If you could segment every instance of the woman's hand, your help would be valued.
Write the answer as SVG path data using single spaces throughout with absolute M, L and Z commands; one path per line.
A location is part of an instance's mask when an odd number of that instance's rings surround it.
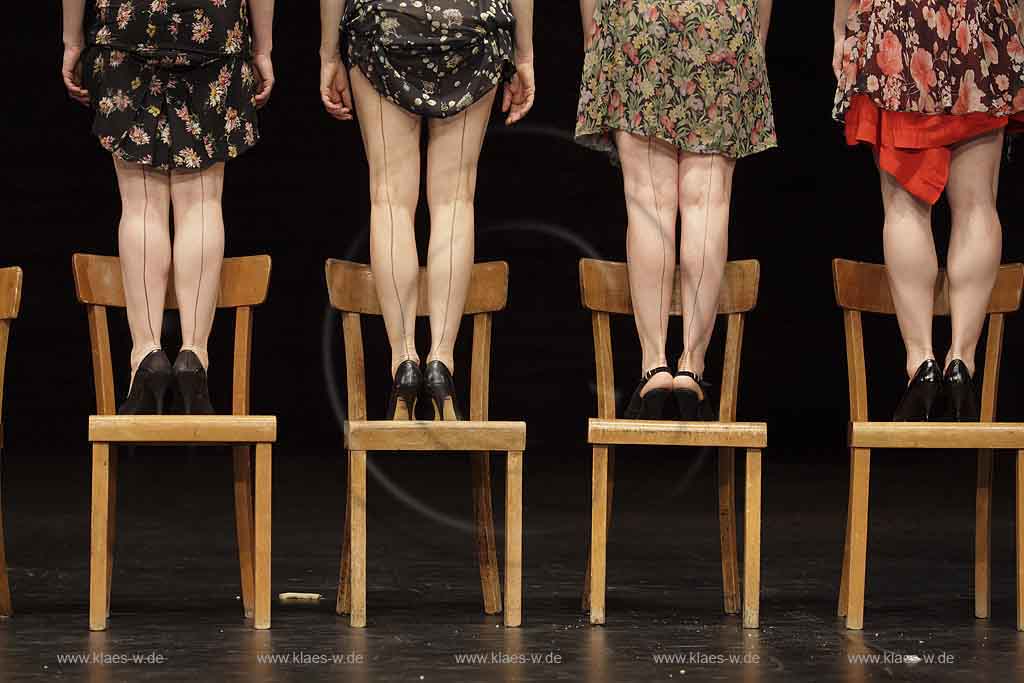
M 66 89 L 70 97 L 77 102 L 88 107 L 90 103 L 90 93 L 82 87 L 82 72 L 81 57 L 83 50 L 82 44 L 66 44 L 64 50 L 61 74 Z
M 832 65 L 835 77 L 839 81 L 842 75 L 845 49 L 845 35 L 841 33 L 837 33 L 834 38 L 834 48 L 833 52 Z
M 253 57 L 252 64 L 256 72 L 258 79 L 258 91 L 254 98 L 257 109 L 263 108 L 268 102 L 271 96 L 275 81 L 274 69 L 271 57 L 269 53 L 260 54 L 256 53 Z
M 534 103 L 536 89 L 535 84 L 534 65 L 532 61 L 517 63 L 517 72 L 510 82 L 506 84 L 503 98 L 502 111 L 508 113 L 505 125 L 512 125 L 523 119 L 531 109 Z
M 338 57 L 327 58 L 321 57 L 320 88 L 321 99 L 328 114 L 339 121 L 353 121 L 353 105 L 351 91 L 347 73 Z

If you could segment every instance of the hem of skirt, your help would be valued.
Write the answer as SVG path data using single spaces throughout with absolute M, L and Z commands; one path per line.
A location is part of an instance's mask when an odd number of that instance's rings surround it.
M 996 113 L 989 110 L 983 111 L 970 111 L 962 114 L 954 113 L 951 107 L 932 112 L 912 111 L 892 108 L 879 101 L 870 93 L 855 89 L 850 92 L 834 106 L 833 119 L 839 123 L 844 123 L 845 117 L 852 105 L 853 100 L 857 97 L 863 97 L 867 99 L 878 109 L 884 112 L 911 115 L 924 117 L 965 116 L 985 116 L 1009 119 L 1012 125 L 1015 121 L 1018 125 L 1024 118 L 1024 110 L 1010 111 Z
M 235 156 L 225 155 L 219 155 L 213 158 L 205 158 L 201 161 L 199 166 L 176 165 L 172 163 L 165 165 L 158 165 L 151 159 L 140 158 L 136 155 L 125 153 L 121 148 L 108 149 L 100 145 L 101 149 L 109 153 L 114 157 L 128 163 L 141 165 L 152 169 L 171 172 L 194 172 L 206 170 L 221 163 L 225 163 L 236 160 L 259 143 L 258 138 L 253 144 L 238 146 Z
M 505 83 L 509 81 L 516 72 L 514 61 L 509 59 L 505 60 L 499 73 L 503 75 L 498 82 L 478 95 L 474 96 L 472 101 L 461 107 L 452 109 L 443 113 L 431 111 L 425 112 L 410 108 L 396 100 L 393 96 L 383 93 L 378 87 L 376 81 L 368 76 L 361 63 L 343 57 L 343 62 L 348 70 L 358 68 L 361 74 L 371 85 L 378 94 L 405 111 L 413 115 L 425 118 L 440 119 L 446 119 L 456 116 L 486 97 L 493 91 L 499 88 Z M 511 71 L 508 70 L 511 64 Z M 510 73 L 508 77 L 504 75 Z
M 609 125 L 609 126 L 581 129 L 577 129 L 575 133 L 575 142 L 584 147 L 607 153 L 611 158 L 611 162 L 615 165 L 620 165 L 617 149 L 610 136 L 615 131 L 625 132 L 645 137 L 652 137 L 665 142 L 684 152 L 696 154 L 711 155 L 719 155 L 737 160 L 779 147 L 777 140 L 763 142 L 741 153 L 734 149 L 719 147 L 712 147 L 705 145 L 694 145 L 678 142 L 658 133 L 652 133 L 644 129 Z

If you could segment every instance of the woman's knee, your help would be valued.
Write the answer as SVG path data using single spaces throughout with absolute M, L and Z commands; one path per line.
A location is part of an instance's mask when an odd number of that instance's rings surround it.
M 732 179 L 735 161 L 718 155 L 693 155 L 687 154 L 680 163 L 679 182 L 679 197 L 680 205 L 683 209 L 725 207 L 729 205 L 731 197 Z

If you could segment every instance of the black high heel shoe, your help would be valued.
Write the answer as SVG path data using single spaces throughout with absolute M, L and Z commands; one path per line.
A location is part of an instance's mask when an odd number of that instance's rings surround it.
M 933 415 L 933 411 L 943 383 L 943 377 L 938 365 L 934 359 L 927 359 L 919 367 L 906 389 L 896 409 L 893 421 L 930 421 Z
M 660 420 L 664 418 L 664 406 L 667 399 L 672 392 L 666 388 L 655 388 L 641 395 L 641 391 L 654 376 L 663 372 L 671 374 L 671 369 L 663 365 L 647 371 L 642 377 L 640 382 L 634 392 L 624 413 L 624 419 L 653 420 Z
M 150 415 L 163 413 L 166 393 L 171 379 L 171 366 L 169 360 L 163 351 L 158 349 L 149 353 L 139 365 L 136 371 L 128 397 L 117 410 L 118 415 Z
M 393 384 L 386 411 L 386 420 L 415 420 L 415 410 L 418 399 L 423 389 L 423 374 L 418 363 L 412 360 L 405 360 L 398 367 L 394 375 Z
M 980 412 L 972 378 L 967 366 L 959 359 L 954 359 L 947 367 L 944 374 L 944 381 L 948 400 L 949 420 L 960 422 L 975 422 L 980 420 Z
M 692 389 L 673 389 L 672 393 L 675 399 L 680 421 L 705 421 L 711 419 L 709 415 L 707 395 L 711 385 L 703 380 L 700 376 L 690 371 L 678 370 L 674 377 L 688 377 L 695 381 L 701 388 L 702 396 Z
M 195 353 L 189 350 L 182 350 L 177 357 L 173 367 L 174 377 L 182 414 L 189 415 L 213 415 L 215 411 L 209 396 L 208 378 L 206 370 Z
M 449 421 L 464 419 L 456 401 L 455 394 L 454 380 L 449 370 L 444 363 L 438 360 L 427 362 L 423 382 L 425 391 L 434 408 L 434 419 Z

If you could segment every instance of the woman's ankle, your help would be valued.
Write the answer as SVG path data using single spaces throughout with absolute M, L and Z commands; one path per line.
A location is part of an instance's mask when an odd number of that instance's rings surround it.
M 183 352 L 188 351 L 196 355 L 204 369 L 209 369 L 209 357 L 207 348 L 188 345 L 183 345 L 178 352 Z

